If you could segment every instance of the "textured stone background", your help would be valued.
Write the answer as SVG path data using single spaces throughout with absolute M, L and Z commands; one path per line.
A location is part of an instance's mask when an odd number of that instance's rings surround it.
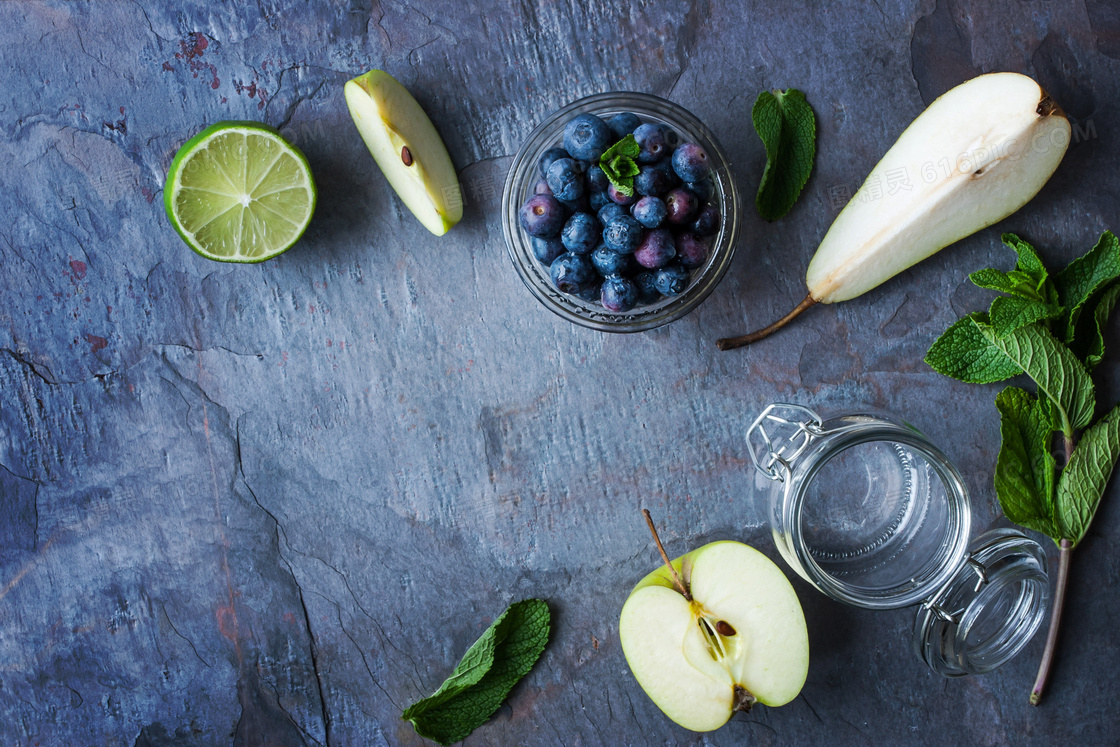
M 999 231 L 1021 231 L 1057 266 L 1087 248 L 1105 227 L 1117 229 L 1120 14 L 1107 0 L 984 2 L 782 4 L 475 2 L 430 4 L 101 0 L 94 2 L 0 2 L 0 258 L 0 742 L 13 745 L 420 744 L 399 711 L 440 684 L 466 647 L 509 601 L 534 595 L 551 601 L 555 632 L 544 658 L 470 744 L 784 744 L 1110 742 L 1120 685 L 1115 619 L 1120 616 L 1117 488 L 1111 488 L 1089 539 L 1075 556 L 1069 614 L 1050 698 L 1037 710 L 1025 703 L 1043 642 L 994 675 L 949 681 L 934 676 L 910 654 L 911 611 L 868 613 L 831 603 L 795 578 L 811 631 L 812 665 L 803 695 L 783 709 L 760 709 L 703 738 L 667 721 L 631 679 L 617 640 L 617 614 L 630 587 L 658 562 L 637 509 L 650 506 L 674 555 L 715 538 L 741 538 L 775 557 L 743 447 L 743 428 L 768 401 L 792 400 L 835 411 L 860 402 L 906 415 L 946 450 L 968 478 L 979 528 L 997 517 L 989 479 L 999 440 L 993 388 L 961 385 L 935 375 L 920 361 L 930 342 L 955 317 L 988 301 L 963 279 L 979 266 L 1012 264 Z M 819 113 L 818 161 L 804 196 L 788 218 L 767 226 L 748 208 L 737 260 L 719 289 L 692 315 L 661 330 L 621 338 L 565 324 L 531 300 L 506 258 L 498 217 L 499 190 L 512 154 L 534 125 L 559 105 L 593 92 L 627 88 L 666 96 L 694 111 L 723 141 L 745 193 L 753 194 L 764 154 L 749 125 L 749 106 L 763 87 L 800 87 Z M 850 303 L 814 309 L 787 331 L 754 349 L 719 354 L 713 340 L 766 323 L 803 298 L 803 269 L 838 208 L 832 197 L 860 180 L 925 103 L 969 76 L 994 69 L 1032 73 L 1085 128 L 1056 175 L 1029 207 Z M 302 243 L 263 266 L 220 266 L 192 254 L 169 228 L 161 203 L 164 173 L 181 142 L 220 119 L 256 119 L 275 125 L 307 152 L 321 190 L 318 213 Z M 440 126 L 467 192 L 467 217 L 448 237 L 436 241 L 400 206 L 353 129 L 341 92 L 346 79 L 375 66 L 405 82 Z M 1120 397 L 1116 330 L 1111 356 L 1098 370 L 1101 402 Z

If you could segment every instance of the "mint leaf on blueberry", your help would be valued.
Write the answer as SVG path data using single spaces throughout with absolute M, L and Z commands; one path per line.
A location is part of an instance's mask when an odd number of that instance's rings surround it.
M 634 196 L 634 190 L 633 183 L 640 170 L 635 160 L 639 154 L 641 148 L 632 134 L 628 134 L 605 151 L 599 159 L 599 166 L 606 175 L 611 184 L 620 192 L 627 196 Z

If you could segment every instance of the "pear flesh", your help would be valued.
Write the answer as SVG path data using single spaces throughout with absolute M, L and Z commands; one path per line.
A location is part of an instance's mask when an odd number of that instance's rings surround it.
M 428 116 L 412 95 L 389 74 L 379 70 L 373 70 L 347 82 L 344 87 L 345 98 L 352 117 L 365 143 L 388 181 L 404 203 L 424 226 L 440 237 L 458 223 L 462 216 L 462 197 L 456 171 L 441 137 Z
M 676 589 L 666 567 L 652 572 L 635 587 L 622 609 L 619 631 L 622 648 L 635 678 L 654 703 L 672 720 L 693 732 L 719 729 L 737 710 L 748 710 L 755 702 L 777 707 L 795 699 L 805 682 L 808 668 L 808 638 L 804 615 L 794 590 L 780 569 L 762 553 L 740 542 L 712 542 L 671 562 L 692 595 L 690 601 Z
M 809 294 L 795 310 L 775 324 L 751 334 L 717 341 L 723 350 L 749 344 L 773 333 L 814 303 L 831 303 L 855 298 L 951 244 L 1005 218 L 1026 204 L 1054 173 L 1070 142 L 1071 126 L 1061 110 L 1033 79 L 1016 73 L 992 73 L 973 78 L 939 97 L 904 131 L 830 227 L 809 266 L 806 278 Z

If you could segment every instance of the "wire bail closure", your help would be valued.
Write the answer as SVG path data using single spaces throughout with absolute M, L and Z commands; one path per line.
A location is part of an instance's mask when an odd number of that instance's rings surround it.
M 816 438 L 825 435 L 820 416 L 812 410 L 800 405 L 775 403 L 768 406 L 749 427 L 746 434 L 749 453 L 757 471 L 771 481 L 784 482 L 791 471 L 791 463 L 801 455 Z M 791 434 L 779 437 L 777 430 L 783 426 L 791 426 L 796 430 Z M 767 430 L 767 426 L 774 433 L 773 437 Z
M 930 611 L 946 622 L 956 625 L 960 623 L 961 615 L 965 612 L 964 608 L 951 613 L 940 604 L 948 592 L 951 586 L 955 583 L 955 579 L 951 579 L 945 586 L 920 605 Z M 988 581 L 986 566 L 974 558 L 971 551 L 965 558 L 966 565 L 978 576 L 973 592 L 978 592 Z

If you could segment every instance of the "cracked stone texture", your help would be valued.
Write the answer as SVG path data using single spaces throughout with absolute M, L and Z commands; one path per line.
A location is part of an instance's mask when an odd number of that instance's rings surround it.
M 767 402 L 787 399 L 834 411 L 862 403 L 904 415 L 944 448 L 965 474 L 981 529 L 998 518 L 990 480 L 999 440 L 993 387 L 965 386 L 935 375 L 920 361 L 930 342 L 958 315 L 984 306 L 988 297 L 963 280 L 972 269 L 1011 265 L 999 231 L 1021 231 L 1055 267 L 1085 250 L 1105 228 L 1117 229 L 1120 15 L 1109 1 L 984 4 L 967 0 L 789 5 L 692 3 L 460 3 L 436 9 L 390 2 L 122 2 L 0 2 L 0 157 L 5 165 L 0 212 L 0 742 L 11 745 L 420 744 L 400 709 L 436 688 L 476 636 L 510 601 L 535 595 L 551 602 L 555 632 L 542 660 L 470 744 L 782 744 L 1112 742 L 1120 665 L 1116 486 L 1110 488 L 1089 538 L 1076 553 L 1061 651 L 1044 707 L 1025 704 L 1043 641 L 993 675 L 944 681 L 911 655 L 912 611 L 870 613 L 832 603 L 794 577 L 809 623 L 813 659 L 803 695 L 783 709 L 761 708 L 702 738 L 664 719 L 631 678 L 617 640 L 617 614 L 631 586 L 658 562 L 637 509 L 651 507 L 672 555 L 717 538 L 740 538 L 776 558 L 743 445 L 744 427 Z M 500 188 L 512 154 L 537 121 L 573 98 L 616 88 L 661 94 L 696 112 L 724 143 L 748 200 L 739 254 L 724 282 L 697 312 L 663 329 L 623 338 L 563 323 L 533 301 L 508 264 L 498 218 Z M 1008 69 L 1036 76 L 1080 124 L 1082 134 L 1053 179 L 1027 208 L 849 303 L 814 309 L 778 336 L 747 351 L 717 353 L 714 339 L 768 323 L 803 297 L 803 268 L 839 207 L 833 197 L 860 180 L 924 105 L 970 75 Z M 210 264 L 185 248 L 164 219 L 162 181 L 176 148 L 205 125 L 226 118 L 272 123 L 306 152 L 321 190 L 318 213 L 301 244 L 259 267 Z M 388 70 L 413 91 L 442 131 L 467 193 L 466 218 L 447 238 L 435 240 L 400 206 L 353 129 L 341 94 L 344 80 L 374 67 Z M 800 87 L 819 114 L 818 164 L 802 198 L 788 218 L 768 226 L 749 207 L 764 155 L 748 121 L 751 102 L 766 87 Z M 1120 398 L 1116 327 L 1110 357 L 1097 369 L 1100 402 Z

